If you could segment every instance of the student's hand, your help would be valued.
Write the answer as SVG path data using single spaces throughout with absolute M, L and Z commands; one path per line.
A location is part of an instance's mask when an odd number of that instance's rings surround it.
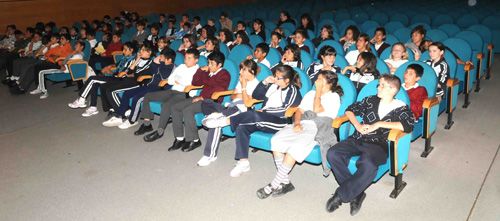
M 352 72 L 355 72 L 356 71 L 356 67 L 354 66 L 349 66 L 345 67 L 342 71 L 343 75 L 344 74 L 349 70 Z
M 277 79 L 273 76 L 270 76 L 268 77 L 264 80 L 265 85 L 266 84 L 274 84 L 276 80 Z
M 370 41 L 371 44 L 375 44 L 376 43 L 375 38 L 372 38 Z
M 204 100 L 203 99 L 203 97 L 199 96 L 197 97 L 195 97 L 192 101 L 192 103 L 196 103 L 196 102 Z
M 361 133 L 364 134 L 368 134 L 380 128 L 379 124 L 378 123 L 378 122 L 375 123 L 370 125 L 366 125 L 366 124 L 362 126 Z
M 205 67 L 201 67 L 200 69 L 206 72 L 210 69 L 209 68 L 208 66 L 203 66 Z
M 61 66 L 60 70 L 63 71 L 67 70 L 65 69 L 67 68 L 63 65 L 64 66 Z
M 242 89 L 245 88 L 246 88 L 247 82 L 247 81 L 241 74 L 239 77 L 239 81 L 241 85 Z
M 154 63 L 159 64 L 160 64 L 160 56 L 157 56 L 153 61 Z
M 294 124 L 293 131 L 297 133 L 302 131 L 303 129 L 302 125 L 300 123 L 298 124 Z
M 253 56 L 251 55 L 249 55 L 245 58 L 248 59 L 253 59 Z
M 393 67 L 390 63 L 386 62 L 385 61 L 386 65 L 390 68 L 388 69 L 392 69 Z
M 420 53 L 416 53 L 415 52 L 414 57 L 416 61 L 420 60 L 421 54 Z
M 340 41 L 344 41 L 345 40 L 345 36 L 344 36 L 340 38 L 339 41 L 340 43 Z
M 322 80 L 318 79 L 315 81 L 316 90 L 316 94 L 321 93 L 323 89 L 324 83 Z

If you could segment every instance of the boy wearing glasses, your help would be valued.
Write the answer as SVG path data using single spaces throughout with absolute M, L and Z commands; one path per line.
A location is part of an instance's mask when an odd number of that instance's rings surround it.
M 350 203 L 350 214 L 355 215 L 360 209 L 363 201 L 366 196 L 364 192 L 372 182 L 376 175 L 379 165 L 385 164 L 388 154 L 387 145 L 389 133 L 391 129 L 398 129 L 408 133 L 412 131 L 415 120 L 410 108 L 402 101 L 395 99 L 395 96 L 398 92 L 401 86 L 401 81 L 396 76 L 390 75 L 384 75 L 380 79 L 377 89 L 377 95 L 365 97 L 362 101 L 357 102 L 348 107 L 345 113 L 356 130 L 355 133 L 345 140 L 340 142 L 333 146 L 328 150 L 327 157 L 339 186 L 331 198 L 327 201 L 326 208 L 328 212 L 333 212 L 343 203 Z M 358 170 L 353 174 L 349 173 L 348 165 L 349 159 L 354 156 L 359 156 L 357 163 Z M 360 123 L 355 116 L 360 116 L 362 120 Z

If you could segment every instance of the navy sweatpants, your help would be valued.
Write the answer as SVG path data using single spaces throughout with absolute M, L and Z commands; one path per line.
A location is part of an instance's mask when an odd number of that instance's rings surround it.
M 331 166 L 333 172 L 339 185 L 337 192 L 343 202 L 351 202 L 356 197 L 366 190 L 372 182 L 377 174 L 378 166 L 384 164 L 387 159 L 387 154 L 379 145 L 375 144 L 362 142 L 353 138 L 349 138 L 336 144 L 329 149 L 327 155 L 327 159 Z M 360 156 L 356 163 L 357 171 L 353 174 L 351 174 L 348 168 L 349 162 L 353 156 Z
M 125 112 L 130 109 L 131 111 L 130 115 L 127 119 L 132 123 L 136 122 L 139 117 L 139 113 L 141 108 L 141 105 L 144 99 L 144 95 L 147 93 L 152 92 L 159 90 L 159 87 L 155 87 L 141 86 L 136 88 L 125 91 L 120 99 L 120 104 L 116 112 L 115 111 L 116 115 L 120 117 L 125 118 Z
M 249 142 L 250 137 L 251 133 L 257 131 L 261 131 L 270 133 L 274 133 L 281 129 L 287 125 L 287 119 L 276 116 L 268 113 L 249 110 L 249 111 L 239 114 L 230 118 L 231 126 L 230 124 L 232 130 L 235 131 L 236 139 L 236 149 L 235 158 L 236 160 L 248 158 Z

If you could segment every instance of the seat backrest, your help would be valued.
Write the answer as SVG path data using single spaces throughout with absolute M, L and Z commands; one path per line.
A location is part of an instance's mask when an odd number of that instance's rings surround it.
M 256 48 L 256 45 L 265 41 L 258 35 L 253 34 L 255 35 L 250 35 L 249 37 L 250 43 L 253 48 Z
M 397 30 L 401 28 L 404 28 L 405 26 L 404 24 L 399 21 L 391 21 L 387 23 L 384 25 L 384 29 L 385 27 L 387 33 L 393 33 Z
M 182 43 L 182 39 L 176 39 L 172 41 L 170 45 L 170 48 L 175 51 L 177 51 Z
M 410 64 L 417 64 L 421 65 L 424 69 L 424 71 L 423 75 L 419 81 L 418 80 L 418 84 L 425 87 L 428 95 L 430 97 L 435 97 L 436 92 L 437 88 L 437 76 L 433 68 L 427 64 L 423 62 L 419 61 L 411 61 L 402 65 L 396 70 L 395 74 L 399 79 L 400 77 L 401 82 L 404 83 L 404 74 L 407 68 Z
M 303 65 L 304 70 L 305 70 L 313 63 L 313 59 L 311 55 L 307 52 L 305 51 L 301 51 L 301 61 Z
M 379 80 L 377 79 L 370 82 L 362 88 L 360 92 L 357 97 L 357 101 L 360 101 L 366 97 L 374 95 L 378 94 L 377 93 L 377 87 L 379 83 Z M 396 99 L 403 101 L 405 104 L 410 105 L 410 100 L 406 92 L 403 88 L 401 88 L 396 95 Z
M 372 15 L 371 19 L 377 22 L 381 25 L 382 25 L 386 24 L 389 20 L 389 18 L 385 13 L 377 12 Z
M 279 51 L 275 48 L 270 48 L 269 52 L 266 57 L 266 58 L 270 63 L 271 67 L 277 64 L 281 61 L 281 55 Z
M 466 14 L 461 16 L 457 19 L 456 23 L 459 27 L 466 28 L 472 25 L 479 24 L 479 19 L 475 16 L 471 14 Z
M 475 32 L 480 35 L 483 39 L 483 43 L 486 45 L 492 42 L 492 33 L 490 29 L 484 25 L 480 24 L 476 24 L 469 27 L 467 30 Z
M 456 25 L 454 24 L 445 24 L 441 25 L 437 28 L 447 33 L 448 36 L 453 36 L 457 33 L 460 32 L 460 28 Z
M 219 50 L 224 54 L 225 58 L 228 58 L 229 54 L 229 49 L 225 43 L 219 43 Z
M 328 40 L 321 42 L 317 49 L 315 54 L 315 58 L 317 58 L 317 56 L 322 47 L 328 45 L 332 47 L 336 50 L 337 56 L 340 55 L 344 56 L 345 54 L 344 49 L 343 51 L 343 47 L 339 42 L 332 40 Z
M 272 75 L 272 72 L 268 67 L 261 63 L 258 63 L 259 69 L 260 67 L 259 72 L 256 77 L 260 81 L 262 81 L 267 78 L 267 77 Z
M 206 57 L 204 56 L 200 56 L 198 60 L 198 63 L 196 63 L 200 66 L 198 67 L 203 67 L 208 65 L 208 61 Z
M 313 43 L 310 39 L 306 39 L 304 42 L 304 45 L 308 47 L 310 51 L 311 52 L 309 52 L 311 56 L 315 54 L 315 47 Z
M 344 75 L 340 74 L 338 74 L 338 85 L 340 85 L 344 94 L 341 97 L 341 105 L 338 112 L 338 116 L 342 116 L 345 112 L 345 111 L 351 104 L 355 102 L 357 97 L 357 93 L 356 89 L 354 85 L 350 79 Z
M 175 66 L 178 66 L 184 63 L 184 55 L 178 52 L 176 52 L 176 55 L 174 63 Z
M 384 61 L 385 60 L 379 59 L 377 59 L 376 69 L 378 70 L 381 75 L 384 74 L 390 74 L 390 70 L 387 65 Z
M 393 33 L 396 38 L 400 41 L 405 43 L 408 42 L 411 36 L 411 30 L 408 28 L 401 28 L 393 32 Z
M 235 64 L 235 62 L 229 59 L 226 59 L 224 63 L 223 68 L 226 69 L 229 73 L 231 77 L 230 83 L 228 87 L 228 90 L 233 90 L 236 86 L 239 80 L 239 70 L 238 65 Z
M 253 55 L 253 51 L 250 47 L 246 45 L 241 44 L 236 46 L 229 52 L 229 54 L 228 58 L 235 62 L 239 64 L 240 63 L 248 57 L 246 56 Z
M 83 57 L 83 58 L 85 61 L 89 61 L 91 54 L 91 46 L 90 44 L 86 39 L 85 43 L 85 47 L 83 51 L 84 56 Z
M 286 30 L 290 33 L 293 33 L 294 32 L 296 28 L 295 27 L 292 23 L 287 22 L 287 23 L 280 24 L 282 25 L 280 27 L 285 30 Z
M 345 20 L 341 22 L 339 26 L 339 30 L 341 33 L 345 33 L 346 28 L 351 25 L 356 25 L 358 24 L 354 21 L 349 19 L 347 20 Z
M 480 35 L 472 31 L 464 31 L 457 33 L 455 36 L 455 38 L 459 38 L 464 40 L 468 42 L 470 45 L 473 51 L 480 52 L 482 52 L 484 48 L 483 43 L 483 41 Z
M 72 61 L 68 62 L 68 70 L 73 80 L 73 81 L 82 80 L 87 78 L 87 74 L 88 64 L 86 61 L 79 60 L 81 61 Z
M 311 90 L 312 86 L 312 84 L 308 75 L 302 70 L 298 68 L 294 67 L 293 69 L 296 71 L 300 78 L 301 84 L 300 92 L 303 97 L 307 92 Z
M 342 70 L 343 69 L 348 66 L 349 66 L 349 64 L 347 60 L 346 60 L 344 56 L 340 55 L 337 55 L 335 59 L 334 64 L 335 66 L 339 66 Z
M 399 13 L 395 13 L 390 16 L 390 21 L 397 21 L 401 23 L 402 25 L 407 26 L 409 23 L 409 19 L 405 14 Z
M 432 30 L 427 30 L 426 37 L 427 38 L 432 41 L 435 42 L 441 42 L 448 38 L 448 35 L 443 30 L 437 29 L 430 29 Z
M 440 25 L 447 24 L 452 24 L 454 22 L 453 19 L 450 15 L 444 14 L 438 14 L 437 16 L 432 19 L 432 26 L 435 27 L 439 27 Z
M 386 37 L 385 42 L 386 42 L 391 45 L 395 44 L 396 43 L 400 41 L 393 35 L 391 34 L 386 34 Z
M 422 23 L 430 25 L 431 23 L 431 18 L 426 14 L 418 14 L 414 16 L 411 19 L 411 24 Z

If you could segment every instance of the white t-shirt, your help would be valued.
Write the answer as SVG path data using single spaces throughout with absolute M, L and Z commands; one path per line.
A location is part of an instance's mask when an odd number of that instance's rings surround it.
M 324 110 L 323 112 L 319 113 L 317 113 L 318 116 L 329 117 L 333 119 L 337 117 L 338 111 L 340 107 L 340 97 L 337 93 L 333 92 L 330 91 L 322 95 L 320 99 L 321 99 L 321 104 Z M 316 92 L 317 91 L 313 90 L 307 93 L 303 98 L 299 106 L 299 108 L 303 110 L 304 111 L 313 111 L 314 105 L 314 100 Z
M 357 50 L 355 50 L 348 52 L 345 56 L 345 58 L 349 64 L 350 65 L 355 65 L 357 61 L 358 55 L 361 53 Z
M 264 65 L 269 68 L 271 68 L 271 64 L 270 63 L 267 59 L 268 58 L 264 58 L 260 63 Z M 258 63 L 260 62 L 256 59 L 253 60 Z
M 392 59 L 388 58 L 389 59 L 385 59 L 384 62 L 388 63 L 392 66 L 397 69 L 398 68 L 403 64 L 409 61 L 407 60 L 400 60 L 396 61 Z M 394 72 L 391 72 L 391 74 L 394 74 Z
M 389 113 L 393 110 L 395 109 L 406 105 L 403 101 L 395 99 L 393 99 L 391 103 L 387 104 L 380 102 L 378 112 L 379 118 L 382 119 Z
M 250 96 L 254 93 L 253 92 L 259 83 L 259 81 L 256 77 L 252 80 L 247 82 L 246 89 L 246 94 Z M 247 109 L 247 107 L 243 104 L 242 99 L 238 98 L 237 98 L 232 101 L 234 103 L 236 103 L 236 105 L 241 112 L 245 112 Z M 236 86 L 234 91 L 238 94 L 242 93 L 242 87 L 240 82 L 238 82 L 237 86 Z
M 185 64 L 182 64 L 177 67 L 176 67 L 168 78 L 168 84 L 172 85 L 172 90 L 177 90 L 175 91 L 183 92 L 185 87 L 191 85 L 193 76 L 195 74 L 199 67 L 197 64 L 193 66 L 188 68 Z

